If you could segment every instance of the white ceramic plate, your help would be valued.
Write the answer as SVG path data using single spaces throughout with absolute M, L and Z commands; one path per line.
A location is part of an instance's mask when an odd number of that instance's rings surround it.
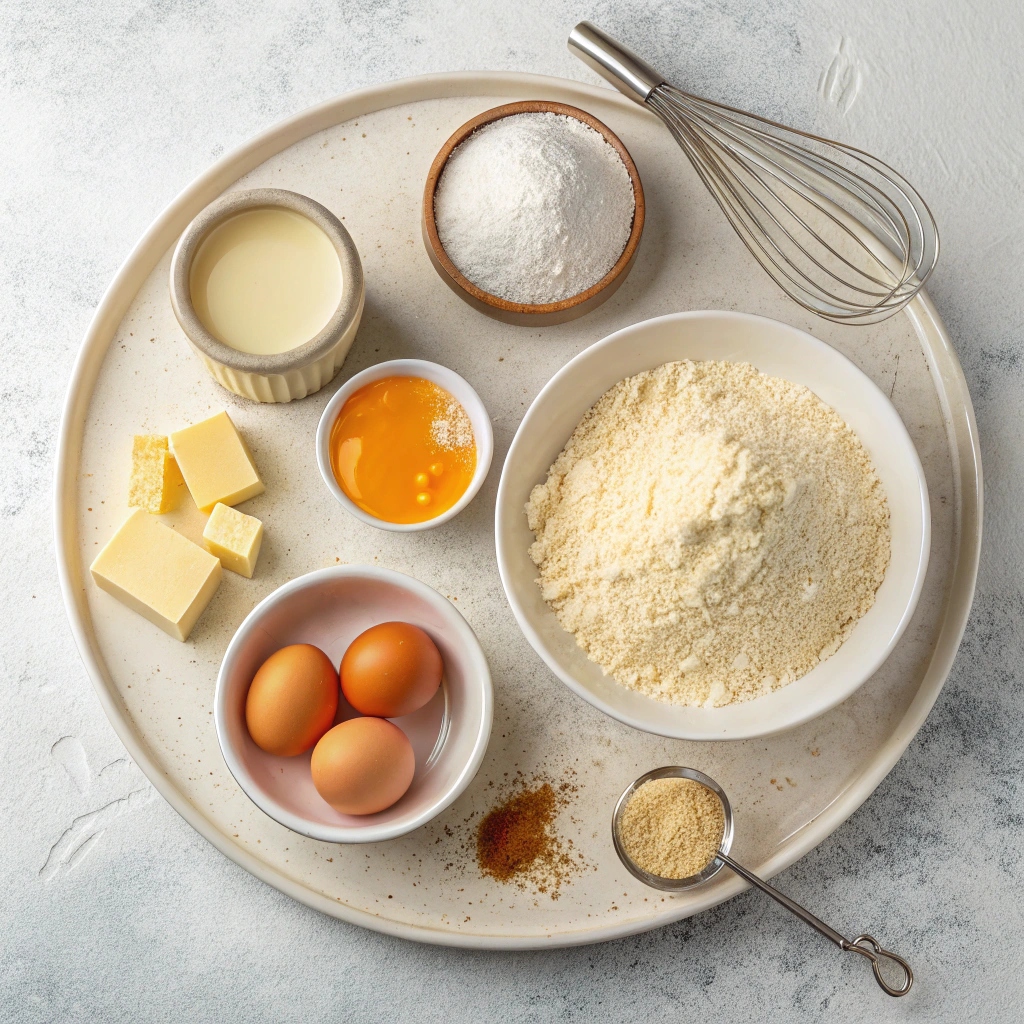
M 218 741 L 230 772 L 254 803 L 275 820 L 304 836 L 330 843 L 370 843 L 396 838 L 422 826 L 452 804 L 471 782 L 485 754 L 491 728 L 493 699 L 490 672 L 476 636 L 453 604 L 423 584 L 403 574 L 370 566 L 335 566 L 301 576 L 270 594 L 246 617 L 229 644 L 217 679 L 214 712 Z M 336 667 L 352 640 L 370 626 L 397 619 L 424 628 L 440 650 L 445 667 L 444 686 L 424 708 L 394 721 L 410 739 L 416 756 L 416 773 L 409 789 L 396 804 L 374 815 L 356 816 L 337 813 L 316 793 L 310 770 L 311 751 L 296 757 L 274 757 L 257 748 L 245 725 L 245 699 L 257 668 L 275 651 L 290 644 L 308 643 L 320 648 Z M 351 709 L 340 718 L 356 717 Z
M 896 410 L 878 387 L 848 359 L 821 341 L 787 324 L 748 314 L 700 311 L 667 315 L 628 327 L 591 346 L 563 367 L 540 392 L 521 423 L 505 461 L 496 505 L 496 546 L 499 570 L 509 603 L 527 639 L 557 676 L 584 699 L 623 723 L 658 735 L 693 740 L 738 739 L 769 735 L 814 719 L 846 699 L 880 667 L 904 632 L 917 605 L 926 574 L 930 543 L 930 514 L 926 480 L 917 452 Z M 666 704 L 618 684 L 587 657 L 542 598 L 528 549 L 534 539 L 523 510 L 532 488 L 542 480 L 579 421 L 596 400 L 621 379 L 679 359 L 749 362 L 765 373 L 805 385 L 838 412 L 865 445 L 886 493 L 890 509 L 891 560 L 874 604 L 837 653 L 791 684 L 752 701 L 712 709 Z
M 72 629 L 110 724 L 158 792 L 218 850 L 270 885 L 322 912 L 404 938 L 479 948 L 544 948 L 616 938 L 678 920 L 725 900 L 743 887 L 725 873 L 684 896 L 654 895 L 625 871 L 612 849 L 609 822 L 617 796 L 643 771 L 666 764 L 693 765 L 722 783 L 735 809 L 737 858 L 770 877 L 814 847 L 862 804 L 906 748 L 938 696 L 968 618 L 980 546 L 981 476 L 973 412 L 957 358 L 929 297 L 921 294 L 905 313 L 872 328 L 822 323 L 786 300 L 744 249 L 656 117 L 607 88 L 530 75 L 465 73 L 406 80 L 342 96 L 280 124 L 222 159 L 187 188 L 153 223 L 111 283 L 94 316 L 70 380 L 57 451 L 56 559 Z M 313 441 L 319 416 L 334 390 L 354 373 L 388 358 L 424 358 L 453 368 L 477 390 L 492 418 L 498 463 L 534 396 L 565 363 L 603 336 L 669 310 L 742 307 L 806 329 L 849 357 L 893 398 L 921 456 L 931 497 L 932 545 L 928 574 L 913 622 L 884 666 L 848 700 L 810 723 L 764 739 L 723 743 L 668 740 L 623 726 L 571 693 L 529 647 L 505 599 L 494 557 L 494 470 L 475 500 L 451 523 L 415 534 L 388 533 L 355 521 L 327 493 L 317 468 Z M 473 782 L 449 809 L 408 836 L 368 846 L 336 846 L 297 835 L 258 809 L 235 782 L 221 756 L 213 723 L 214 684 L 226 649 L 238 626 L 265 595 L 305 572 L 342 563 L 380 564 L 418 578 L 454 602 L 480 638 L 494 681 L 494 727 L 486 755 Z M 423 249 L 420 228 L 422 183 L 438 146 L 459 124 L 498 103 L 533 98 L 562 101 L 591 111 L 626 142 L 643 178 L 649 215 L 634 269 L 618 293 L 586 318 L 536 331 L 500 324 L 473 311 L 442 285 Z M 341 217 L 362 253 L 368 301 L 358 336 L 336 382 L 303 401 L 262 407 L 223 392 L 199 364 L 174 320 L 166 292 L 170 254 L 179 233 L 203 207 L 229 188 L 286 187 L 310 196 Z M 226 405 L 249 443 L 268 490 L 241 507 L 266 523 L 260 563 L 252 581 L 229 573 L 185 645 L 166 636 L 91 584 L 90 559 L 126 515 L 125 492 L 133 433 L 174 430 Z M 575 788 L 556 828 L 585 857 L 586 874 L 562 887 L 558 898 L 481 877 L 472 857 L 475 825 L 510 778 L 542 772 Z M 188 536 L 201 540 L 203 519 L 187 502 L 166 519 Z

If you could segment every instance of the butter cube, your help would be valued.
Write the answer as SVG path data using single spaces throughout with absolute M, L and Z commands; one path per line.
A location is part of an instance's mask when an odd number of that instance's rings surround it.
M 240 512 L 219 502 L 214 508 L 203 532 L 204 543 L 209 552 L 220 559 L 222 566 L 247 578 L 252 577 L 260 549 L 263 533 L 263 524 L 256 518 Z
M 176 507 L 184 490 L 184 481 L 176 461 L 169 451 L 167 437 L 155 435 L 136 435 L 133 440 L 132 463 L 128 502 L 129 506 L 144 509 L 151 513 L 160 514 L 170 511 Z
M 144 510 L 136 508 L 92 563 L 91 573 L 97 585 L 177 639 L 184 641 L 219 586 L 222 574 L 220 561 L 202 548 L 157 520 Z
M 173 452 L 188 488 L 198 508 L 208 514 L 218 502 L 228 505 L 234 505 L 263 492 L 265 488 L 244 442 L 227 413 L 223 411 L 210 418 L 171 434 L 170 441 Z

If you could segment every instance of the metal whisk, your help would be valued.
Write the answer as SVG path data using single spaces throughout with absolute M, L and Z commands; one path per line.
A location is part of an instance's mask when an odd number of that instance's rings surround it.
M 579 23 L 569 36 L 568 49 L 627 96 L 649 108 L 662 119 L 752 255 L 790 297 L 807 309 L 835 322 L 867 324 L 882 321 L 902 309 L 921 289 L 937 263 L 939 248 L 938 229 L 924 200 L 904 178 L 882 161 L 856 148 L 803 132 L 684 92 L 667 83 L 652 67 L 587 21 Z

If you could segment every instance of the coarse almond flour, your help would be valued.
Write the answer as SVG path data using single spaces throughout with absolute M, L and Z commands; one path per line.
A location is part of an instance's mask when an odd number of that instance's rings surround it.
M 861 442 L 837 414 L 807 388 L 763 374 L 747 363 L 680 361 L 620 381 L 588 411 L 526 506 L 542 595 L 587 655 L 619 683 L 670 703 L 714 707 L 752 699 L 794 681 L 837 650 L 873 602 L 890 557 L 889 512 L 884 492 Z
M 689 779 L 671 777 L 650 780 L 638 788 L 627 803 L 619 824 L 619 834 L 626 853 L 644 871 L 663 878 L 682 879 L 697 875 L 713 861 L 719 850 L 725 830 L 724 810 L 718 795 L 703 784 Z

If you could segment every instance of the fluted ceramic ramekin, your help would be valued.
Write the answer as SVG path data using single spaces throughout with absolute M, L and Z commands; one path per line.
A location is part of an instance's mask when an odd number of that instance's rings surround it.
M 228 193 L 205 208 L 184 231 L 175 249 L 170 268 L 170 297 L 174 313 L 190 344 L 211 375 L 228 390 L 261 403 L 285 402 L 306 397 L 330 382 L 341 367 L 357 331 L 364 304 L 365 288 L 360 258 L 352 238 L 336 216 L 313 199 L 285 190 L 265 188 Z M 205 238 L 222 220 L 247 210 L 272 207 L 287 209 L 307 217 L 325 233 L 334 246 L 342 268 L 342 295 L 338 308 L 323 329 L 309 341 L 287 352 L 261 355 L 241 352 L 223 343 L 206 329 L 192 305 L 189 280 L 192 261 Z

